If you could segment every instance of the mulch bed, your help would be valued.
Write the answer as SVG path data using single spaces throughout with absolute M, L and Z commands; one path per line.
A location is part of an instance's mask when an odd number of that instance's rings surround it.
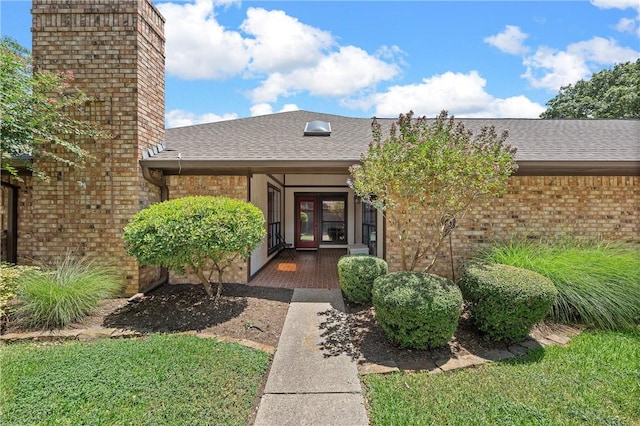
M 239 339 L 246 339 L 272 346 L 276 346 L 282 329 L 293 291 L 285 289 L 258 287 L 236 284 L 225 284 L 222 295 L 219 300 L 209 299 L 201 284 L 176 284 L 162 286 L 132 303 L 128 304 L 106 316 L 103 325 L 107 327 L 130 329 L 141 333 L 199 331 Z
M 276 347 L 283 327 L 293 290 L 235 284 L 225 284 L 221 298 L 215 301 L 207 297 L 201 284 L 173 284 L 162 286 L 132 302 L 122 299 L 112 299 L 103 302 L 95 314 L 79 323 L 73 324 L 68 328 L 98 328 L 102 327 L 132 330 L 143 334 L 155 332 L 175 333 L 179 332 L 196 331 L 237 340 L 250 340 L 267 346 Z M 414 350 L 400 348 L 391 343 L 375 320 L 375 312 L 370 304 L 360 305 L 345 303 L 347 312 L 340 312 L 334 309 L 325 312 L 321 327 L 324 340 L 321 348 L 327 356 L 346 354 L 362 365 L 369 364 L 389 365 L 389 361 L 402 370 L 416 370 L 431 369 L 437 361 L 469 355 L 479 355 L 492 351 L 505 351 L 509 349 L 508 343 L 486 341 L 476 330 L 467 314 L 463 314 L 455 334 L 446 347 L 428 350 Z M 575 334 L 575 330 L 553 324 L 544 324 L 535 330 L 533 334 Z M 21 328 L 19 323 L 12 322 L 4 332 L 9 333 L 28 331 Z

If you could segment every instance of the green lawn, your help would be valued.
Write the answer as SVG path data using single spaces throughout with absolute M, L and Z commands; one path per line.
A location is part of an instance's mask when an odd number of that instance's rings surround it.
M 520 359 L 486 365 L 478 368 L 438 374 L 411 374 L 369 375 L 364 378 L 369 404 L 369 414 L 373 425 L 640 425 L 640 330 L 626 332 L 585 332 L 573 338 L 568 347 L 550 347 L 533 351 Z
M 0 425 L 43 424 L 74 425 L 244 425 L 250 417 L 253 404 L 270 359 L 268 354 L 238 345 L 184 335 L 153 335 L 147 338 L 131 340 L 104 340 L 92 343 L 34 344 L 13 344 L 0 346 L 1 383 L 0 392 Z

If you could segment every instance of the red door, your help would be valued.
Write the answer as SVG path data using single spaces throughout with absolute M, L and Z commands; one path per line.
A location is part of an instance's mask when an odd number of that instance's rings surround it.
M 318 213 L 317 215 L 318 206 L 317 197 L 311 196 L 296 195 L 295 200 L 295 220 L 296 230 L 295 245 L 297 249 L 318 249 Z

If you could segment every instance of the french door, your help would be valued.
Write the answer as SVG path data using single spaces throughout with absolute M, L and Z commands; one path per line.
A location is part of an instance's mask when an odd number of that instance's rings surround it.
M 316 196 L 295 195 L 295 247 L 301 249 L 318 249 L 318 200 Z
M 301 249 L 317 249 L 319 244 L 328 245 L 343 245 L 347 243 L 347 193 L 328 193 L 308 194 L 295 194 L 295 247 Z

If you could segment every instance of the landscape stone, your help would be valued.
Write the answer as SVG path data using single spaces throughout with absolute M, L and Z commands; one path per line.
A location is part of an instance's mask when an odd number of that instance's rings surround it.
M 404 371 L 409 372 L 430 371 L 439 367 L 433 360 L 429 359 L 413 359 L 415 360 L 410 360 L 396 361 L 398 368 Z
M 514 354 L 506 350 L 494 349 L 483 351 L 480 355 L 481 357 L 486 359 L 490 361 L 499 361 L 516 357 Z
M 386 374 L 401 371 L 395 363 L 394 361 L 389 360 L 379 364 L 377 363 L 365 363 L 358 366 L 358 372 L 360 375 L 377 374 Z
M 565 336 L 561 336 L 557 334 L 551 334 L 544 336 L 548 339 L 552 341 L 561 345 L 565 345 L 570 341 L 569 337 Z
M 472 360 L 465 359 L 461 358 L 451 358 L 448 360 L 439 360 L 435 362 L 442 371 L 448 371 L 462 368 L 466 368 L 475 365 Z
M 77 335 L 77 340 L 86 342 L 90 342 L 106 338 L 110 338 L 111 334 L 117 329 L 95 329 L 91 330 L 83 330 Z

